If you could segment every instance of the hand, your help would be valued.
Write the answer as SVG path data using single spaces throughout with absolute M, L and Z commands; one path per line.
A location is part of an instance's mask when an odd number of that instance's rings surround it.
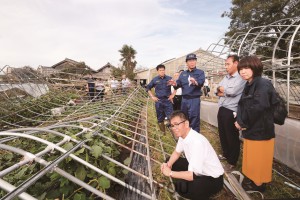
M 216 94 L 217 96 L 222 97 L 224 96 L 224 93 L 219 91 L 218 89 L 218 92 Z
M 163 163 L 161 166 L 161 172 L 166 176 L 170 176 L 171 170 L 170 166 L 169 168 L 167 164 L 168 163 Z
M 198 85 L 198 82 L 194 79 L 196 78 L 190 77 L 190 82 L 194 85 Z
M 168 85 L 176 86 L 176 81 L 172 79 L 168 81 L 167 84 Z
M 157 97 L 153 96 L 151 98 L 154 102 L 158 102 L 159 100 Z
M 219 86 L 217 89 L 218 92 L 224 93 L 224 87 L 223 86 Z
M 174 99 L 174 95 L 170 95 L 168 99 L 168 100 L 172 102 L 172 104 L 174 104 L 173 99 Z
M 242 130 L 242 128 L 238 123 L 238 122 L 233 123 L 235 124 L 235 126 L 238 130 Z
M 168 163 L 162 163 L 161 166 L 161 172 L 163 172 L 164 168 L 169 166 L 166 164 Z

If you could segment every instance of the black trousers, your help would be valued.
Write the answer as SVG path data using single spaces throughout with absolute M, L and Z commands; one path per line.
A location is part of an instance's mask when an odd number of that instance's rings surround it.
M 218 178 L 214 178 L 209 176 L 198 176 L 194 174 L 193 177 L 193 181 L 189 181 L 182 179 L 173 179 L 174 181 L 175 189 L 178 194 L 185 198 L 195 200 L 205 200 L 209 199 L 210 196 L 220 191 L 223 187 L 223 175 L 219 176 Z M 188 169 L 188 162 L 186 158 L 181 158 L 181 157 L 173 164 L 172 169 L 172 171 L 187 171 Z M 168 158 L 167 161 L 169 160 Z
M 175 95 L 173 99 L 173 104 L 174 102 L 173 107 L 174 112 L 176 110 L 181 110 L 181 106 L 182 96 L 180 95 Z
M 223 156 L 227 158 L 227 162 L 232 165 L 236 165 L 237 162 L 239 157 L 240 151 L 240 146 L 239 133 L 234 124 L 236 120 L 235 119 L 233 115 L 233 111 L 224 107 L 220 107 L 218 113 L 217 117 L 218 121 L 218 127 L 220 140 L 223 153 Z
M 104 97 L 104 95 L 105 89 L 101 90 L 96 90 L 97 95 L 97 99 L 98 99 L 102 100 Z
M 94 99 L 95 93 L 95 89 L 93 88 L 89 88 L 89 92 L 88 92 L 90 99 L 90 100 Z

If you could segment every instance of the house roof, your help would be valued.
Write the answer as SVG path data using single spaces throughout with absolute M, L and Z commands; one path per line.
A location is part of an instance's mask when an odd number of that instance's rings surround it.
M 65 58 L 65 59 L 53 65 L 52 68 L 55 68 L 60 65 L 67 62 L 68 63 L 70 63 L 76 65 L 81 63 L 68 58 Z
M 64 59 L 64 60 L 57 63 L 52 66 L 51 67 L 55 69 L 57 67 L 64 63 L 68 63 L 75 66 L 81 63 L 82 62 L 78 62 L 74 60 L 67 58 Z M 95 72 L 95 70 L 91 69 L 89 66 L 85 65 L 89 70 Z
M 100 72 L 104 69 L 108 67 L 115 67 L 113 65 L 108 62 L 107 64 L 97 70 L 97 72 Z

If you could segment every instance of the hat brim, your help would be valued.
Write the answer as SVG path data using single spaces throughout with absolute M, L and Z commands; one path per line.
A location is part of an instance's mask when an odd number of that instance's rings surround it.
M 186 63 L 188 60 L 197 60 L 197 58 L 188 58 L 190 59 L 186 59 Z

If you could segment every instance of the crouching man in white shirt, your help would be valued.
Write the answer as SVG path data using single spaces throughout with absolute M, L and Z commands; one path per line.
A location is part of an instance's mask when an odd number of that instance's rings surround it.
M 220 191 L 223 186 L 223 176 L 224 170 L 213 148 L 209 142 L 203 135 L 198 133 L 189 127 L 189 122 L 183 111 L 175 111 L 170 117 L 170 125 L 174 135 L 179 138 L 176 148 L 167 162 L 161 165 L 161 172 L 165 175 L 177 179 L 175 182 L 175 189 L 182 197 L 190 199 L 199 199 L 203 200 L 208 199 L 212 195 Z M 179 157 L 183 151 L 186 158 Z

